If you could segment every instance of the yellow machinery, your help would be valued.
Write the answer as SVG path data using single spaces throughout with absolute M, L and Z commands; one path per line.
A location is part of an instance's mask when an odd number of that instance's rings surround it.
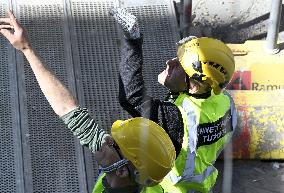
M 263 159 L 284 159 L 284 70 L 284 42 L 277 42 L 278 38 L 280 20 L 282 4 L 282 0 L 273 0 L 271 3 L 271 9 L 266 41 L 258 40 L 253 40 L 247 41 L 243 44 L 228 44 L 234 53 L 236 64 L 236 70 L 228 88 L 234 99 L 238 113 L 238 129 L 234 138 L 233 147 L 233 158 Z
M 279 25 L 281 16 L 282 0 L 271 0 L 271 9 L 268 24 L 267 36 L 266 40 L 251 40 L 247 41 L 243 44 L 228 44 L 234 54 L 236 62 L 236 71 L 230 83 L 227 88 L 234 98 L 238 113 L 238 128 L 234 137 L 233 148 L 233 157 L 247 159 L 284 159 L 284 49 L 284 42 L 278 42 Z M 180 20 L 181 24 L 181 30 L 184 37 L 190 35 L 188 28 L 191 21 L 192 4 L 192 0 L 180 0 L 183 8 Z
M 238 112 L 238 130 L 233 145 L 234 158 L 267 159 L 284 159 L 284 50 L 283 50 L 276 54 L 272 55 L 265 50 L 266 45 L 266 41 L 253 41 L 247 41 L 243 44 L 228 44 L 235 56 L 236 64 L 236 71 L 228 88 L 234 99 Z M 280 50 L 283 45 L 280 41 L 279 46 Z

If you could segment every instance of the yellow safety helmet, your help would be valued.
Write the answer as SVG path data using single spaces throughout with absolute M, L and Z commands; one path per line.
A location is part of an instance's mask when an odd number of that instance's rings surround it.
M 154 122 L 148 119 L 140 117 L 136 117 L 123 121 L 119 120 L 113 123 L 111 131 L 112 136 L 115 141 L 119 147 L 124 157 L 133 163 L 139 173 L 136 173 L 136 181 L 141 184 L 148 186 L 152 186 L 158 184 L 168 173 L 172 168 L 174 164 L 176 156 L 175 149 L 173 144 L 170 138 L 163 128 Z
M 191 77 L 197 77 L 201 80 L 209 83 L 211 86 L 215 94 L 219 94 L 224 87 L 228 84 L 234 72 L 235 68 L 235 64 L 234 57 L 232 52 L 228 46 L 222 42 L 216 39 L 206 37 L 198 38 L 191 38 L 183 38 L 178 44 L 177 55 L 182 66 L 187 74 Z

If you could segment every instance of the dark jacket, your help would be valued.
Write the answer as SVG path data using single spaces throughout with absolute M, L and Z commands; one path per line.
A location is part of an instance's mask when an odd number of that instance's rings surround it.
M 123 45 L 121 58 L 121 62 L 119 68 L 120 75 L 119 78 L 119 100 L 120 104 L 131 116 L 136 117 L 141 116 L 149 119 L 157 123 L 167 132 L 173 143 L 176 151 L 176 155 L 178 155 L 180 151 L 182 144 L 184 132 L 184 128 L 183 121 L 180 111 L 176 105 L 169 101 L 162 101 L 154 98 L 148 95 L 146 91 L 142 74 L 142 67 L 143 63 L 142 52 L 142 38 L 135 40 L 125 40 Z

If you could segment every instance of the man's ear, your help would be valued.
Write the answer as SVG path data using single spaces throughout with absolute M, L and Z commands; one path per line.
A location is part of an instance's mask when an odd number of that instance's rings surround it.
M 124 178 L 129 176 L 130 175 L 128 170 L 125 166 L 123 167 L 122 167 L 116 170 L 116 175 L 121 178 Z

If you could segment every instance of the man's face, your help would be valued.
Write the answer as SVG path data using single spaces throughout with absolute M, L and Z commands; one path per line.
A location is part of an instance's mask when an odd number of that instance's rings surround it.
M 175 92 L 179 92 L 187 90 L 186 78 L 186 74 L 184 70 L 179 62 L 177 58 L 175 58 L 168 60 L 166 63 L 166 69 L 159 74 L 158 77 L 158 82 L 168 88 L 170 91 Z
M 106 173 L 107 181 L 107 182 L 111 188 L 123 188 L 131 186 L 136 186 L 136 183 L 132 177 L 135 167 L 131 164 L 133 163 L 128 163 L 128 164 L 108 173 Z M 106 141 L 103 145 L 99 151 L 95 152 L 95 158 L 98 164 L 103 167 L 107 167 L 114 164 L 121 160 L 122 160 L 123 156 L 121 152 L 116 148 L 114 146 L 114 141 L 111 137 L 107 137 Z

